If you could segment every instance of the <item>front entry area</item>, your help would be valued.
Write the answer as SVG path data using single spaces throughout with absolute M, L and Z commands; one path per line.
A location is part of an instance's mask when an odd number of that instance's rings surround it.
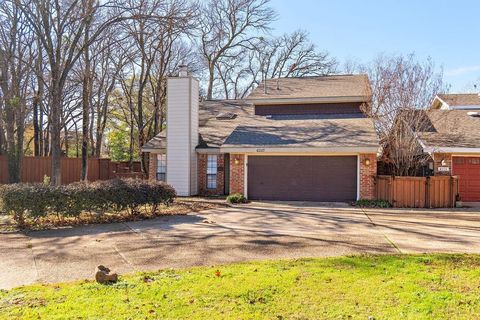
M 249 199 L 258 200 L 291 201 L 345 202 L 357 200 L 357 156 L 248 156 L 247 173 L 247 193 Z
M 480 157 L 453 157 L 453 167 L 452 174 L 459 177 L 459 190 L 460 196 L 462 201 L 471 202 L 480 202 Z

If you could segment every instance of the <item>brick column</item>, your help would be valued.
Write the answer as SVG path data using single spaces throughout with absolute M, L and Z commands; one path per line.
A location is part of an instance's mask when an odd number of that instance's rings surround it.
M 377 159 L 376 154 L 359 154 L 360 168 L 360 199 L 375 199 L 376 196 L 375 191 L 375 177 L 377 173 Z M 370 162 L 370 163 L 367 167 L 366 162 L 367 158 Z
M 245 155 L 241 154 L 231 154 L 230 157 L 230 193 L 239 193 L 244 194 L 244 189 L 245 183 L 244 179 L 245 175 L 244 167 L 245 159 Z
M 153 153 L 149 153 L 149 159 L 148 174 L 148 178 L 150 181 L 154 181 L 156 180 L 157 162 L 157 154 Z

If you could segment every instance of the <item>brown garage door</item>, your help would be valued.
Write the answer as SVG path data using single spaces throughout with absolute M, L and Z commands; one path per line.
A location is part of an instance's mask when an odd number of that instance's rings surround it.
M 355 200 L 357 195 L 357 156 L 248 156 L 248 195 L 249 199 L 264 200 L 313 201 L 337 201 L 342 202 Z
M 471 201 L 475 202 L 480 201 L 480 157 L 453 157 L 453 175 L 458 176 L 459 178 L 459 192 L 462 200 L 467 202 Z

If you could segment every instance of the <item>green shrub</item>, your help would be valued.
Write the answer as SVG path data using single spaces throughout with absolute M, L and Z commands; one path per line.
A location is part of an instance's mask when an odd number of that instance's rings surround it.
M 364 208 L 388 208 L 392 207 L 390 203 L 388 201 L 379 199 L 380 200 L 373 200 L 361 199 L 363 200 L 359 200 L 353 203 L 353 206 Z
M 247 200 L 243 194 L 239 193 L 233 193 L 228 196 L 227 199 L 226 199 L 228 203 L 246 203 L 247 201 Z
M 52 214 L 62 217 L 77 217 L 83 212 L 104 212 L 119 213 L 128 209 L 130 213 L 135 213 L 142 206 L 150 205 L 154 211 L 161 204 L 167 205 L 173 202 L 176 194 L 173 188 L 166 183 L 129 179 L 121 180 L 117 179 L 90 183 L 81 182 L 59 187 L 42 184 L 18 184 L 4 185 L 0 187 L 0 201 L 5 212 L 13 217 L 19 226 L 24 225 L 26 219 L 34 220 Z
M 12 215 L 15 221 L 18 225 L 23 226 L 27 217 L 35 219 L 47 215 L 50 204 L 50 201 L 54 192 L 51 187 L 41 184 L 12 184 L 8 185 L 3 185 L 0 189 L 0 196 L 4 211 L 8 214 Z

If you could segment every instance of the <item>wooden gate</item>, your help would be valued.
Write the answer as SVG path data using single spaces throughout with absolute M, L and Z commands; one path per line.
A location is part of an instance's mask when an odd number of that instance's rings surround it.
M 454 207 L 458 193 L 458 178 L 454 176 L 415 177 L 385 176 L 376 176 L 376 192 L 377 199 L 381 199 L 386 200 L 391 203 L 394 207 L 413 208 L 445 208 Z

